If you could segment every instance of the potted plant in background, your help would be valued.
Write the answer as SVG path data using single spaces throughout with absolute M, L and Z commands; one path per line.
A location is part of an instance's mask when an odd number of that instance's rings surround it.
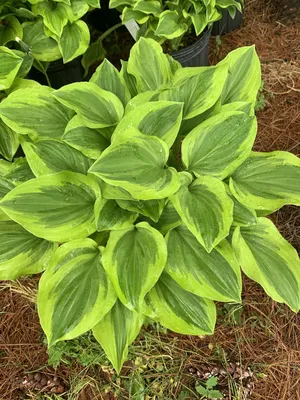
M 63 1 L 49 0 L 31 0 L 27 1 L 7 1 L 0 7 L 0 45 L 16 48 L 16 39 L 24 51 L 33 57 L 33 65 L 40 73 L 33 69 L 30 75 L 34 79 L 57 88 L 68 83 L 81 80 L 83 76 L 81 61 L 78 57 L 84 53 L 89 46 L 90 36 L 88 25 L 80 19 L 93 7 L 100 7 L 99 0 L 67 0 Z
M 212 334 L 216 319 L 215 301 L 228 302 L 241 302 L 242 281 L 241 270 L 250 278 L 258 282 L 275 301 L 287 304 L 296 313 L 300 308 L 300 265 L 296 251 L 281 235 L 269 219 L 258 215 L 266 215 L 286 204 L 300 205 L 300 159 L 287 152 L 258 153 L 251 150 L 256 135 L 257 125 L 254 108 L 261 81 L 260 66 L 254 47 L 246 47 L 235 50 L 216 66 L 204 68 L 184 68 L 164 52 L 155 40 L 142 38 L 133 46 L 128 62 L 124 62 L 120 73 L 107 60 L 101 64 L 89 82 L 74 83 L 57 90 L 38 85 L 34 91 L 27 88 L 14 90 L 0 103 L 0 117 L 5 125 L 15 132 L 23 147 L 26 157 L 22 162 L 22 175 L 16 162 L 0 162 L 0 279 L 12 279 L 45 271 L 40 281 L 37 300 L 40 319 L 50 347 L 60 341 L 74 338 L 91 329 L 118 373 L 127 357 L 128 347 L 138 334 L 146 316 L 175 332 L 194 335 Z
M 50 1 L 18 1 L 6 0 L 0 7 L 0 101 L 11 92 L 20 88 L 37 86 L 37 81 L 57 88 L 71 82 L 83 80 L 83 69 L 79 55 L 85 52 L 89 44 L 90 36 L 88 26 L 80 19 L 92 6 L 99 7 L 99 0 L 66 0 L 62 2 Z M 10 161 L 15 157 L 24 155 L 17 134 L 0 119 L 0 157 Z M 36 80 L 23 80 L 26 75 Z
M 223 10 L 221 11 L 222 17 L 218 21 L 214 22 L 212 29 L 212 35 L 224 35 L 233 31 L 240 27 L 243 19 L 244 0 L 216 0 L 216 4 Z M 235 7 L 237 2 L 241 3 L 241 7 Z
M 208 43 L 211 32 L 211 27 L 214 22 L 222 18 L 222 10 L 228 9 L 232 15 L 236 9 L 242 11 L 241 4 L 238 0 L 210 0 L 182 1 L 172 0 L 168 1 L 156 0 L 110 0 L 110 7 L 122 11 L 122 21 L 125 24 L 134 19 L 139 25 L 138 37 L 152 38 L 164 45 L 167 52 L 171 53 L 173 58 L 180 62 L 183 66 L 195 66 L 208 65 Z M 196 40 L 194 44 L 189 45 L 189 39 Z

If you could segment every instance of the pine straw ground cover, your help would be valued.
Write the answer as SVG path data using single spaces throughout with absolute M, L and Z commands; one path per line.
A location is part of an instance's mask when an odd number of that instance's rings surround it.
M 203 338 L 168 334 L 158 327 L 148 326 L 130 351 L 131 361 L 127 362 L 122 371 L 122 378 L 117 378 L 107 366 L 107 362 L 98 345 L 86 335 L 79 339 L 60 345 L 50 355 L 50 366 L 42 332 L 39 324 L 34 302 L 38 278 L 31 278 L 15 282 L 1 282 L 0 291 L 0 400 L 12 400 L 27 399 L 38 400 L 54 398 L 72 400 L 161 398 L 166 399 L 199 399 L 195 387 L 205 372 L 216 368 L 225 370 L 220 389 L 232 400 L 242 400 L 246 379 L 241 381 L 231 373 L 232 362 L 245 372 L 249 366 L 255 382 L 251 400 L 300 400 L 300 315 L 294 315 L 286 306 L 275 303 L 267 297 L 258 285 L 245 279 L 242 306 L 219 306 L 219 318 L 215 334 L 211 337 Z M 262 151 L 288 150 L 300 157 L 300 1 L 278 0 L 248 0 L 245 15 L 245 20 L 241 29 L 218 40 L 211 38 L 211 62 L 215 63 L 234 48 L 255 43 L 262 63 L 264 86 L 260 96 L 258 118 L 260 127 L 255 149 Z M 286 206 L 272 217 L 284 236 L 300 251 L 300 211 L 296 207 Z M 62 397 L 28 389 L 18 390 L 28 372 L 41 372 L 51 383 L 57 376 L 67 391 Z M 145 394 L 139 397 L 132 395 L 141 382 L 145 387 Z M 53 365 L 57 365 L 58 360 L 63 360 L 55 370 Z

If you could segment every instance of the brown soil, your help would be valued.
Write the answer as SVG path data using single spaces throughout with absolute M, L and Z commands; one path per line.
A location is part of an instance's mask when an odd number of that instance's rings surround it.
M 267 297 L 256 283 L 244 279 L 243 308 L 237 311 L 234 324 L 230 317 L 231 313 L 226 312 L 222 305 L 218 308 L 220 314 L 215 334 L 211 337 L 202 338 L 172 334 L 166 335 L 160 334 L 153 348 L 149 348 L 146 332 L 135 342 L 136 353 L 148 359 L 158 359 L 157 365 L 165 365 L 164 376 L 159 369 L 156 373 L 152 364 L 143 368 L 143 377 L 150 383 L 154 381 L 166 385 L 166 373 L 168 379 L 178 380 L 177 386 L 168 387 L 164 386 L 164 390 L 173 395 L 169 399 L 177 399 L 184 387 L 194 387 L 198 379 L 194 372 L 217 364 L 224 367 L 232 361 L 240 363 L 245 371 L 249 366 L 255 375 L 255 388 L 251 400 L 300 400 L 300 316 L 295 315 L 285 306 L 277 304 Z M 24 400 L 24 392 L 17 390 L 19 378 L 30 372 L 40 371 L 49 376 L 59 376 L 69 387 L 74 377 L 82 374 L 97 380 L 101 387 L 116 386 L 114 376 L 109 372 L 105 374 L 99 368 L 87 369 L 75 364 L 59 367 L 56 371 L 47 366 L 47 354 L 43 341 L 43 337 L 34 305 L 22 295 L 5 288 L 0 297 L 0 307 L 4 312 L 0 324 L 0 400 Z M 82 389 L 79 396 L 71 397 L 72 400 L 109 400 L 115 398 L 127 400 L 127 392 L 123 386 L 118 396 L 114 398 L 112 393 L 105 394 L 104 390 L 95 390 L 91 384 Z M 36 288 L 37 280 L 28 279 L 22 281 L 23 286 Z M 122 376 L 130 375 L 133 366 L 129 361 L 123 369 Z M 37 392 L 26 391 L 27 399 L 37 400 Z M 225 381 L 227 392 L 232 392 L 231 379 Z M 196 399 L 196 397 L 188 397 L 185 399 Z M 229 399 L 234 399 L 233 395 Z
M 283 23 L 289 23 L 294 21 L 300 18 L 300 1 L 298 0 L 273 0 L 272 3 L 273 10 L 277 21 L 279 21 Z
M 300 316 L 294 314 L 285 306 L 276 303 L 269 299 L 258 285 L 245 279 L 243 295 L 243 307 L 234 324 L 222 305 L 219 309 L 220 315 L 215 335 L 205 338 L 161 334 L 151 357 L 161 358 L 161 363 L 167 366 L 168 378 L 178 379 L 177 385 L 173 385 L 166 393 L 172 393 L 172 399 L 177 399 L 184 386 L 195 387 L 196 378 L 190 373 L 191 367 L 195 370 L 200 369 L 205 365 L 239 361 L 244 369 L 249 366 L 256 376 L 253 400 L 300 400 Z M 261 151 L 286 150 L 300 156 L 300 22 L 287 10 L 293 7 L 299 8 L 299 0 L 293 2 L 288 0 L 247 0 L 246 5 L 245 20 L 241 29 L 222 38 L 222 45 L 218 47 L 214 39 L 211 40 L 211 60 L 214 64 L 230 51 L 240 46 L 255 44 L 262 64 L 265 108 L 258 112 L 259 130 L 255 149 Z M 24 393 L 17 389 L 17 379 L 29 372 L 41 371 L 50 376 L 58 376 L 69 384 L 72 378 L 78 374 L 89 376 L 101 383 L 117 386 L 111 373 L 104 374 L 98 369 L 87 370 L 76 364 L 71 367 L 61 366 L 55 371 L 47 366 L 47 353 L 43 343 L 44 337 L 40 327 L 34 304 L 30 301 L 37 285 L 37 280 L 34 278 L 21 281 L 28 291 L 28 300 L 24 295 L 8 289 L 0 291 L 0 400 L 15 400 L 24 399 Z M 286 206 L 278 212 L 272 217 L 283 234 L 300 252 L 300 208 Z M 114 399 L 112 394 L 97 393 L 92 384 L 86 386 L 74 400 Z M 143 356 L 148 345 L 146 333 L 135 344 Z M 161 382 L 160 371 L 156 375 L 146 366 L 143 375 L 149 382 L 154 378 Z M 123 375 L 128 375 L 133 367 L 129 362 L 123 369 Z M 116 398 L 126 399 L 126 390 L 119 388 L 121 394 Z M 38 399 L 33 393 L 27 392 L 27 399 Z M 283 19 L 288 15 L 292 16 L 284 24 Z M 233 390 L 228 380 L 228 391 Z

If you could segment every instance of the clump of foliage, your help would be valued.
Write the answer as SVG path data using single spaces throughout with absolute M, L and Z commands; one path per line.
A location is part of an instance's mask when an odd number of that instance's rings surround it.
M 1 146 L 11 150 L 8 159 L 12 159 L 17 143 L 21 142 L 26 158 L 0 162 L 0 279 L 13 279 L 45 270 L 40 281 L 38 295 L 38 313 L 50 347 L 60 341 L 75 338 L 91 329 L 118 373 L 126 359 L 129 345 L 137 336 L 146 316 L 172 331 L 192 335 L 213 334 L 216 318 L 215 302 L 241 302 L 242 281 L 241 270 L 249 277 L 259 283 L 274 300 L 286 304 L 296 312 L 300 309 L 300 265 L 297 253 L 266 216 L 286 204 L 300 205 L 300 160 L 288 152 L 259 153 L 251 150 L 258 129 L 254 109 L 261 80 L 259 60 L 253 47 L 243 47 L 232 52 L 215 67 L 185 68 L 168 56 L 154 40 L 141 38 L 132 48 L 129 61 L 124 62 L 120 73 L 105 59 L 88 82 L 74 83 L 55 91 L 44 86 L 14 90 L 0 104 L 1 129 L 8 133 L 1 138 Z
M 184 36 L 192 27 L 198 37 L 204 30 L 214 22 L 222 18 L 222 11 L 227 9 L 233 19 L 237 10 L 242 11 L 242 6 L 243 2 L 240 0 L 188 0 L 184 1 L 172 0 L 168 1 L 158 0 L 110 0 L 110 7 L 122 11 L 122 20 L 124 24 L 133 19 L 140 24 L 139 35 L 148 38 L 154 39 L 161 43 L 168 40 L 172 49 L 177 50 Z
M 4 46 L 0 46 L 0 95 L 0 99 L 6 96 L 1 91 L 6 91 L 11 88 L 14 83 L 17 87 L 20 78 L 24 78 L 29 72 L 33 64 L 34 59 L 31 55 L 19 50 L 11 49 Z
M 212 376 L 203 384 L 205 385 L 200 384 L 196 385 L 196 391 L 201 395 L 201 399 L 222 399 L 223 395 L 220 391 L 215 389 L 218 383 L 218 379 L 216 377 Z
M 11 48 L 17 48 L 19 43 L 24 53 L 23 57 L 27 57 L 28 68 L 34 61 L 36 67 L 43 71 L 47 69 L 49 62 L 63 58 L 63 62 L 67 63 L 85 52 L 89 46 L 90 38 L 90 33 L 87 24 L 80 19 L 93 7 L 100 7 L 100 0 L 65 0 L 61 1 L 57 0 L 21 0 L 17 1 L 7 0 L 0 5 L 0 61 L 7 54 L 7 50 L 4 46 Z
M 108 362 L 102 349 L 100 348 L 98 343 L 93 336 L 92 332 L 88 332 L 75 339 L 69 341 L 65 341 L 59 342 L 56 345 L 49 348 L 48 353 L 49 354 L 48 365 L 52 366 L 56 368 L 62 363 L 72 366 L 75 362 L 83 366 L 91 367 L 99 364 L 103 365 Z

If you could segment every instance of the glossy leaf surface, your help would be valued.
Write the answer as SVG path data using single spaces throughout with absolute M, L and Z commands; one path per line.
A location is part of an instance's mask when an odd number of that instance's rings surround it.
M 70 242 L 58 248 L 54 254 L 46 271 L 41 279 L 39 284 L 38 303 L 38 310 L 41 324 L 46 334 L 49 346 L 53 345 L 60 340 L 66 340 L 74 338 L 94 327 L 112 307 L 116 300 L 116 294 L 103 269 L 101 255 L 96 243 L 90 239 L 83 239 Z
M 20 185 L 6 195 L 0 203 L 0 208 L 14 220 L 22 225 L 27 230 L 38 237 L 57 242 L 64 242 L 79 238 L 83 238 L 93 233 L 96 229 L 94 219 L 94 205 L 96 198 L 100 196 L 100 190 L 98 185 L 92 178 L 73 172 L 63 172 L 53 175 L 45 175 L 39 178 L 33 179 Z
M 168 250 L 168 257 L 166 266 L 166 270 L 178 284 L 186 290 L 203 297 L 219 301 L 225 301 L 241 302 L 241 276 L 240 269 L 232 249 L 225 239 L 208 254 L 204 248 L 184 225 L 181 225 L 167 233 L 166 239 Z
M 161 234 L 144 221 L 126 229 L 111 232 L 103 257 L 103 262 L 105 270 L 113 284 L 119 298 L 125 306 L 132 310 L 140 310 L 144 298 L 147 292 L 155 285 L 165 266 L 167 255 L 166 245 Z
M 164 273 L 155 286 L 149 293 L 146 298 L 144 311 L 149 317 L 158 321 L 167 328 L 175 332 L 191 335 L 200 335 L 213 333 L 216 317 L 216 312 L 214 303 L 185 290 L 180 286 L 168 275 Z
M 100 343 L 109 359 L 117 372 L 118 374 L 121 370 L 122 366 L 128 355 L 128 347 L 134 340 L 137 336 L 143 323 L 144 317 L 140 314 L 127 308 L 118 300 L 108 314 L 93 328 L 93 333 L 98 342 Z
M 246 227 L 237 227 L 233 236 L 233 247 L 243 270 L 247 276 L 260 284 L 264 289 L 268 295 L 278 302 L 287 304 L 293 311 L 298 312 L 300 308 L 300 262 L 296 251 L 281 235 L 271 221 L 265 218 L 259 218 L 257 225 Z

